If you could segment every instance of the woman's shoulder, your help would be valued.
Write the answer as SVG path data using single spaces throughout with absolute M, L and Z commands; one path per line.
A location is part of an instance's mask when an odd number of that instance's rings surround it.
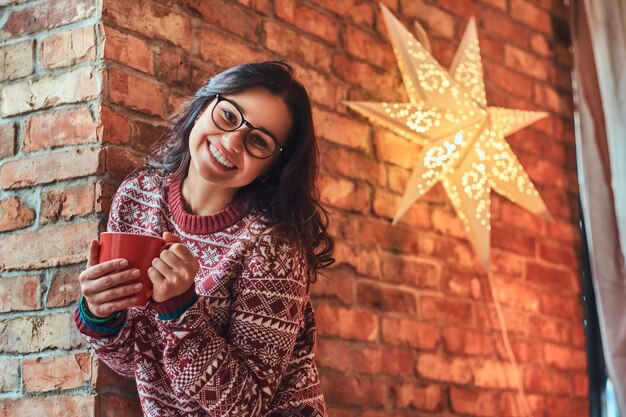
M 151 168 L 142 169 L 131 174 L 123 180 L 118 189 L 118 193 L 123 192 L 129 192 L 133 190 L 142 192 L 153 193 L 158 193 L 165 189 L 168 183 L 167 175 L 162 171 Z

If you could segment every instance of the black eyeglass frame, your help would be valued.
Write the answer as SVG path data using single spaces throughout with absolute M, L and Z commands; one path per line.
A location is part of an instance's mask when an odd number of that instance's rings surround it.
M 216 127 L 225 132 L 232 132 L 237 130 L 244 125 L 248 127 L 248 130 L 245 135 L 243 141 L 246 151 L 253 157 L 257 159 L 267 159 L 276 154 L 276 151 L 281 152 L 283 151 L 283 147 L 272 133 L 263 128 L 257 127 L 253 125 L 243 117 L 243 112 L 237 103 L 217 93 L 216 97 L 216 101 L 211 112 L 211 118 Z M 265 157 L 260 157 L 253 154 L 248 148 L 248 144 L 247 140 L 250 133 L 254 130 L 258 130 L 268 135 L 275 143 L 275 147 L 272 153 Z M 225 129 L 218 124 L 215 120 L 214 113 L 217 106 L 221 101 L 226 101 L 236 108 L 241 118 L 241 123 L 236 127 L 232 129 Z

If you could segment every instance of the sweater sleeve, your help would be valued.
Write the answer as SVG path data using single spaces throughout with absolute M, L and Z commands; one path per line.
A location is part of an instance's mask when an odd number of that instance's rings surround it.
M 98 357 L 103 361 L 114 371 L 119 374 L 130 378 L 134 378 L 133 349 L 134 338 L 133 333 L 133 315 L 130 308 L 122 312 L 117 319 L 107 323 L 96 325 L 87 321 L 77 306 L 74 317 L 77 328 L 83 337 L 92 348 Z M 122 183 L 113 199 L 107 227 L 107 231 L 120 232 L 130 232 L 133 226 L 124 220 L 124 216 L 129 219 L 128 211 L 133 208 L 133 203 L 129 196 L 128 192 L 134 180 L 130 180 Z
M 257 240 L 255 254 L 245 260 L 243 271 L 234 284 L 230 321 L 225 337 L 219 336 L 208 321 L 211 311 L 206 300 L 202 297 L 181 315 L 171 320 L 159 320 L 159 327 L 166 344 L 163 357 L 165 368 L 174 390 L 178 395 L 195 399 L 210 414 L 216 416 L 263 416 L 267 414 L 270 404 L 289 363 L 298 333 L 304 321 L 304 307 L 308 298 L 306 266 L 306 259 L 303 252 L 287 242 L 270 236 L 263 236 Z

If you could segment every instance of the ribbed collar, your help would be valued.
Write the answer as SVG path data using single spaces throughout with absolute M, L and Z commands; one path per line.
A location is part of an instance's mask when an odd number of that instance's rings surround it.
M 183 231 L 194 234 L 206 234 L 220 231 L 238 222 L 245 214 L 245 201 L 241 198 L 235 198 L 231 204 L 223 210 L 211 215 L 196 215 L 188 213 L 185 209 L 181 190 L 182 180 L 171 180 L 168 190 L 168 200 L 172 216 L 176 223 Z

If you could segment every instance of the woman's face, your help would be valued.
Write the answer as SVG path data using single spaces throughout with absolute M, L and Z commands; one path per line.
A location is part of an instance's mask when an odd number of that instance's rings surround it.
M 213 120 L 212 113 L 217 101 L 217 97 L 207 105 L 190 132 L 189 145 L 191 160 L 189 175 L 198 175 L 200 179 L 224 188 L 240 188 L 249 184 L 266 171 L 281 154 L 278 148 L 271 157 L 264 159 L 257 159 L 247 151 L 243 141 L 250 127 L 244 123 L 236 130 L 229 132 L 220 129 Z M 283 147 L 292 124 L 292 118 L 282 98 L 273 95 L 264 87 L 256 87 L 237 93 L 222 96 L 240 109 L 242 117 L 256 128 L 260 128 L 277 139 L 277 147 Z M 217 123 L 223 123 L 234 116 L 227 111 L 225 115 L 219 108 L 214 113 Z M 254 144 L 260 138 L 250 137 L 248 141 L 250 150 Z

